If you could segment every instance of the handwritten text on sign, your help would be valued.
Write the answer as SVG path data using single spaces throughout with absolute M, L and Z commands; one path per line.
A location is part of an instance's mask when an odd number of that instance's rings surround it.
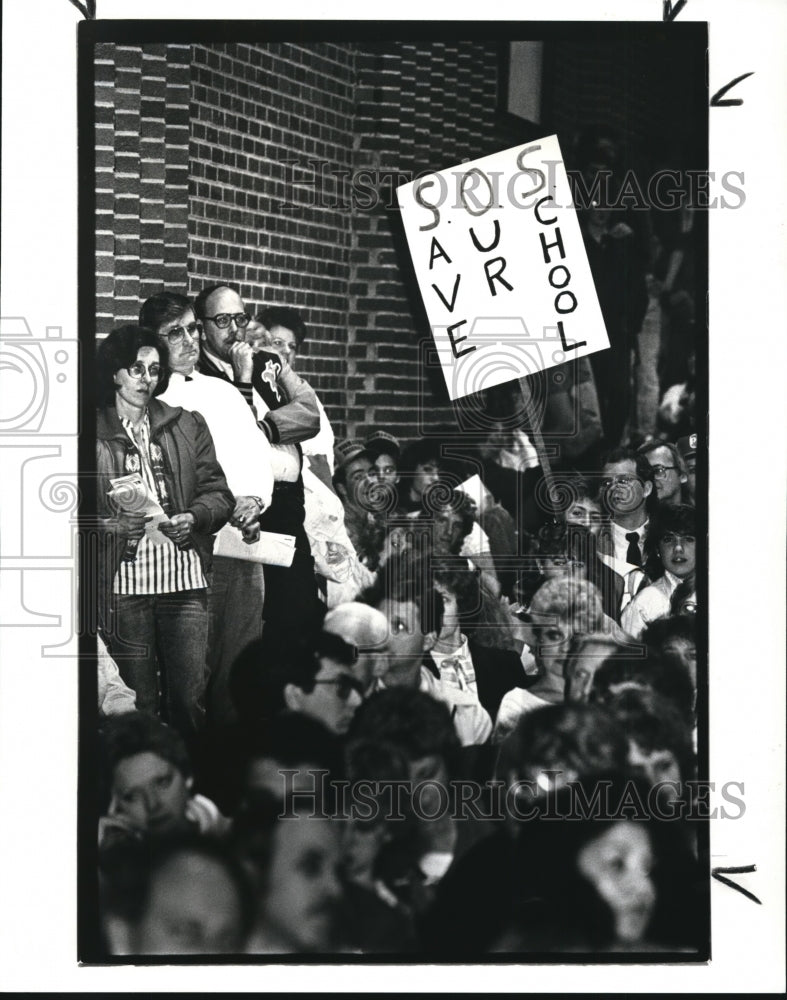
M 610 347 L 582 238 L 557 137 L 551 136 L 433 174 L 397 188 L 397 195 L 412 258 L 451 400 Z

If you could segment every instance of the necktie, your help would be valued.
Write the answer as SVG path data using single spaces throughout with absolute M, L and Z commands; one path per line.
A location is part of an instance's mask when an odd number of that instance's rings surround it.
M 624 539 L 629 543 L 626 556 L 626 560 L 630 565 L 642 566 L 642 561 L 638 544 L 639 540 L 639 533 L 635 531 L 626 534 Z

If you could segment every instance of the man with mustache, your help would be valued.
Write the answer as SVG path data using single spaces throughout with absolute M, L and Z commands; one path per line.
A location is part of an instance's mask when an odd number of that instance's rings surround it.
M 235 389 L 221 381 L 197 372 L 200 330 L 191 300 L 183 295 L 166 292 L 150 297 L 140 309 L 140 324 L 154 331 L 168 349 L 170 380 L 166 392 L 162 396 L 169 405 L 199 412 L 204 417 L 213 438 L 218 458 L 236 500 L 230 524 L 240 530 L 246 542 L 253 543 L 260 535 L 259 517 L 270 506 L 273 487 L 272 452 L 268 438 L 257 425 L 252 412 Z M 213 559 L 213 572 L 208 599 L 209 619 L 208 664 L 210 672 L 208 695 L 208 714 L 212 725 L 234 721 L 234 710 L 227 685 L 230 666 L 243 648 L 261 635 L 264 592 L 263 568 L 260 564 L 216 555 Z

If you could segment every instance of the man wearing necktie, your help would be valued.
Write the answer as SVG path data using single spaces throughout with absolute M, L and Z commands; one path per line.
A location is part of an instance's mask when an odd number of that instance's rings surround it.
M 648 580 L 644 571 L 644 547 L 651 515 L 657 507 L 657 499 L 652 470 L 646 458 L 627 449 L 618 448 L 608 454 L 603 465 L 599 497 L 602 507 L 611 517 L 610 523 L 599 539 L 599 553 L 602 559 L 623 578 L 624 585 L 619 614 Z

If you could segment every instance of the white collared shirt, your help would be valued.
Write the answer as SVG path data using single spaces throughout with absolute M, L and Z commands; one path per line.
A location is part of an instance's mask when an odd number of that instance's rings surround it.
M 430 656 L 440 673 L 440 679 L 441 685 L 460 691 L 467 691 L 477 696 L 477 681 L 467 638 L 462 634 L 460 647 L 452 651 L 442 651 L 434 647 L 430 652 Z
M 214 443 L 217 457 L 231 490 L 235 496 L 259 496 L 266 508 L 270 504 L 273 485 L 272 448 L 264 432 L 259 428 L 249 407 L 237 390 L 219 379 L 195 371 L 187 377 L 179 373 L 172 373 L 166 392 L 158 398 L 171 405 L 198 412 L 204 417 Z
M 301 471 L 301 460 L 297 447 L 292 444 L 277 444 L 271 446 L 271 461 L 274 479 L 278 481 L 297 482 Z M 206 348 L 205 353 L 208 357 L 227 377 L 234 384 L 236 380 L 232 365 L 219 358 Z M 261 420 L 270 411 L 269 407 L 255 389 L 252 389 L 252 398 L 254 410 L 257 420 Z
M 621 617 L 621 624 L 624 630 L 634 638 L 639 639 L 648 624 L 655 620 L 669 615 L 672 595 L 677 587 L 681 583 L 680 579 L 669 571 L 665 570 L 665 574 L 652 584 L 640 591 L 626 608 Z

